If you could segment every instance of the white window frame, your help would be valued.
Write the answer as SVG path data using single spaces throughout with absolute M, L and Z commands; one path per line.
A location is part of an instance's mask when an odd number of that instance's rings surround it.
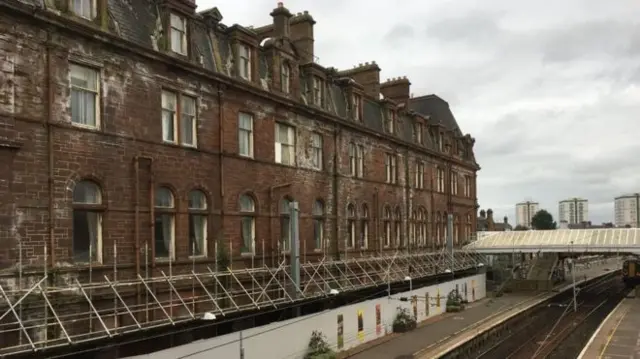
M 204 205 L 201 207 L 196 207 L 188 206 L 188 216 L 191 217 L 199 217 L 203 219 L 203 222 L 201 223 L 203 232 L 201 254 L 193 254 L 193 247 L 187 249 L 190 254 L 189 258 L 207 257 L 208 252 L 207 248 L 208 236 L 208 213 L 206 212 L 208 209 L 207 197 L 202 191 L 198 190 L 192 190 L 189 196 L 196 192 L 202 195 L 204 200 Z M 188 235 L 191 230 L 190 225 L 188 229 Z M 192 219 L 189 217 L 189 221 Z
M 416 142 L 422 144 L 423 142 L 423 128 L 421 123 L 416 122 L 415 130 L 416 132 Z
M 162 114 L 161 118 L 162 134 L 162 140 L 166 143 L 177 144 L 178 140 L 178 118 L 177 120 L 178 114 L 178 94 L 175 92 L 166 90 L 162 90 L 161 98 Z M 172 124 L 173 130 L 170 135 L 168 125 L 165 125 L 168 115 L 172 116 L 170 120 Z
M 444 169 L 438 167 L 437 170 L 437 191 L 440 192 L 444 192 L 445 186 L 444 173 Z
M 416 164 L 415 175 L 415 188 L 419 189 L 423 189 L 424 187 L 424 176 L 425 166 L 423 162 L 419 161 L 418 160 Z
M 458 193 L 458 175 L 456 172 L 452 171 L 451 172 L 451 189 L 452 195 L 457 195 Z
M 240 224 L 241 230 L 240 234 L 242 243 L 242 247 L 247 250 L 247 251 L 242 254 L 251 254 L 255 253 L 255 246 L 256 224 L 256 219 L 255 215 L 256 209 L 256 205 L 255 201 L 253 197 L 245 193 L 246 194 L 241 195 L 239 199 Z M 246 218 L 250 221 L 251 229 L 250 237 L 251 242 L 248 248 L 245 240 L 244 233 L 242 232 L 243 226 L 243 222 Z M 242 204 L 241 201 L 245 195 L 248 200 L 249 198 L 251 206 L 248 209 L 242 208 Z
M 385 128 L 388 133 L 390 134 L 394 134 L 395 132 L 395 125 L 394 112 L 391 108 L 387 110 L 386 119 L 386 124 Z
M 281 86 L 282 92 L 286 93 L 286 94 L 290 93 L 290 70 L 291 70 L 288 64 L 284 62 L 281 66 Z
M 74 63 L 70 63 L 69 68 L 69 80 L 70 92 L 77 91 L 84 93 L 93 94 L 94 98 L 95 124 L 93 125 L 73 121 L 73 105 L 70 109 L 71 115 L 71 121 L 74 126 L 92 129 L 100 129 L 100 106 L 101 80 L 100 71 L 94 68 Z M 95 88 L 84 87 L 77 84 L 73 84 L 73 78 L 81 79 L 81 71 L 86 71 L 92 75 L 95 75 Z M 74 77 L 74 71 L 76 74 Z
M 357 172 L 356 177 L 360 178 L 364 177 L 364 146 L 362 145 L 356 145 L 356 154 Z
M 251 60 L 251 49 L 248 45 L 241 43 L 237 44 L 238 62 L 237 68 L 239 76 L 244 79 L 250 81 L 252 76 L 251 65 L 252 61 Z
M 313 85 L 313 103 L 317 106 L 321 107 L 323 102 L 323 81 L 319 78 L 317 76 L 313 76 L 312 83 L 313 81 L 312 87 Z
M 88 20 L 94 20 L 97 16 L 97 0 L 70 0 L 70 6 L 73 12 L 78 16 Z
M 160 209 L 167 209 L 174 210 L 171 212 L 160 212 L 156 211 L 154 216 L 168 216 L 170 221 L 170 243 L 168 257 L 159 257 L 156 251 L 155 260 L 158 261 L 174 261 L 176 257 L 175 249 L 176 233 L 176 224 L 175 201 L 175 196 L 169 191 L 171 194 L 171 206 L 158 206 L 155 202 L 153 207 Z M 156 220 L 154 217 L 154 226 Z
M 353 118 L 358 122 L 362 122 L 362 105 L 361 107 L 362 102 L 360 101 L 362 101 L 361 97 L 357 94 L 353 94 L 352 97 Z
M 238 155 L 245 157 L 253 158 L 254 154 L 253 136 L 254 128 L 254 120 L 251 114 L 240 112 L 238 118 Z M 245 135 L 248 146 L 247 153 L 244 153 L 240 145 L 241 141 L 239 140 Z M 249 128 L 243 127 L 243 119 L 247 120 L 250 125 Z
M 322 170 L 323 168 L 323 138 L 321 134 L 315 132 L 311 134 L 311 147 L 312 165 L 315 169 Z
M 180 94 L 180 104 L 179 125 L 180 127 L 178 131 L 180 139 L 180 143 L 185 146 L 192 147 L 197 147 L 197 133 L 198 111 L 198 102 L 197 98 L 191 96 Z M 185 138 L 185 131 L 182 131 L 186 128 L 184 125 L 186 121 L 191 121 L 190 128 L 192 135 L 192 142 L 187 142 Z M 185 101 L 193 101 L 193 113 L 188 113 L 184 111 L 187 107 Z
M 388 153 L 385 155 L 386 182 L 392 184 L 396 184 L 397 182 L 397 158 L 398 157 L 393 154 Z
M 103 205 L 102 188 L 96 184 L 90 181 L 83 181 L 76 183 L 76 189 L 78 185 L 84 182 L 88 182 L 87 184 L 93 185 L 97 192 L 95 201 L 80 201 L 76 202 L 74 197 L 75 193 L 72 196 L 72 202 L 75 208 L 72 208 L 72 215 L 76 212 L 94 213 L 96 216 L 96 225 L 95 229 L 96 233 L 95 244 L 95 258 L 92 258 L 91 250 L 94 247 L 89 243 L 90 250 L 89 251 L 89 262 L 102 263 L 103 259 L 103 210 L 91 207 L 98 207 Z M 74 240 L 75 233 L 72 233 L 72 240 Z M 72 250 L 75 249 L 72 242 Z M 75 261 L 75 251 L 73 256 Z
M 187 55 L 188 48 L 187 45 L 187 21 L 185 17 L 178 15 L 174 13 L 170 13 L 170 45 L 172 51 L 181 55 Z M 180 39 L 178 44 L 175 43 L 176 38 Z
M 296 128 L 287 124 L 276 122 L 275 127 L 275 162 L 281 164 L 291 166 L 295 166 L 296 162 L 295 144 L 296 144 Z M 286 132 L 286 138 L 282 138 L 281 132 Z M 284 154 L 288 153 L 289 160 L 286 161 Z
M 356 145 L 352 142 L 350 143 L 349 144 L 349 161 L 350 175 L 356 177 L 357 175 L 357 149 Z

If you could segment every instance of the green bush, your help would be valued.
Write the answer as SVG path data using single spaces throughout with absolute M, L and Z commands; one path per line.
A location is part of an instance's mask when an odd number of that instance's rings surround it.
M 392 327 L 393 332 L 400 333 L 410 331 L 416 328 L 417 324 L 416 320 L 410 313 L 409 309 L 400 307 L 396 307 L 396 315 L 393 322 Z
M 324 335 L 320 331 L 314 330 L 310 339 L 306 355 L 305 355 L 304 359 L 336 359 L 336 353 L 332 350 L 328 344 Z

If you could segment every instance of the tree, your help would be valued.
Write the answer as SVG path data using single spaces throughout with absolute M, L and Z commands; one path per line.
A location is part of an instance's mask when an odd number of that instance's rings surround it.
M 529 230 L 529 228 L 525 226 L 521 225 L 517 225 L 514 229 L 514 231 L 525 231 Z
M 557 223 L 553 220 L 553 216 L 547 211 L 543 209 L 538 211 L 532 218 L 531 222 L 533 229 L 538 230 L 552 230 L 557 228 Z

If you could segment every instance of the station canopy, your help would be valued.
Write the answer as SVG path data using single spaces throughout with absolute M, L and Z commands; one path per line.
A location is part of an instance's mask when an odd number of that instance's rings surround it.
M 523 252 L 522 253 L 549 252 L 617 253 L 631 253 L 640 254 L 640 228 L 607 228 L 605 229 L 572 229 L 515 231 L 495 232 L 478 232 L 478 239 L 464 248 L 485 254 L 497 253 Z

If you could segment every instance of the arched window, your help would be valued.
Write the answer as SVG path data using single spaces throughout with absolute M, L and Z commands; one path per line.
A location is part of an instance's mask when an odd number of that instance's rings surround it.
M 361 237 L 360 248 L 363 249 L 367 249 L 368 247 L 369 222 L 369 215 L 368 206 L 365 204 L 362 205 L 361 220 L 361 234 L 360 232 Z
M 255 249 L 255 218 L 256 206 L 253 197 L 247 194 L 242 194 L 239 199 L 239 210 L 241 217 L 241 229 L 242 245 L 241 252 L 249 253 L 253 253 Z
M 316 249 L 323 249 L 324 247 L 323 239 L 324 235 L 324 214 L 325 216 L 324 203 L 320 200 L 316 200 L 314 203 L 312 213 L 313 217 L 314 231 L 314 243 Z
M 192 256 L 206 256 L 207 252 L 207 215 L 207 210 L 208 208 L 206 195 L 201 190 L 192 190 L 188 196 L 189 228 L 189 250 Z
M 426 246 L 427 230 L 427 214 L 425 209 L 421 207 L 420 207 L 418 211 L 418 222 L 417 224 L 418 228 L 417 233 L 418 231 L 418 240 L 419 246 L 424 247 Z
M 448 213 L 446 212 L 444 212 L 442 217 L 441 226 L 442 224 L 443 241 L 443 245 L 445 245 L 447 244 L 448 236 Z
M 391 209 L 389 206 L 385 206 L 383 214 L 384 230 L 384 246 L 386 247 L 390 247 L 391 243 L 391 224 L 392 216 Z
M 400 207 L 396 206 L 394 213 L 394 226 L 395 240 L 395 244 L 396 248 L 398 248 L 402 247 L 403 243 L 402 238 L 402 216 L 401 212 Z
M 92 181 L 82 181 L 77 183 L 74 188 L 72 201 L 73 205 L 73 228 L 72 241 L 73 257 L 74 261 L 79 263 L 98 262 L 102 262 L 102 229 L 101 225 L 102 221 L 102 196 L 100 187 Z
M 472 227 L 471 214 L 467 214 L 466 219 L 466 225 L 465 223 L 466 230 L 464 235 L 467 237 L 463 239 L 466 241 L 470 241 L 472 237 Z
M 356 212 L 354 204 L 348 204 L 347 209 L 347 226 L 348 236 L 346 244 L 347 248 L 354 248 L 356 239 Z
M 437 212 L 435 216 L 435 232 L 436 230 L 435 241 L 436 247 L 439 247 L 442 243 L 442 236 L 441 217 L 441 213 Z
M 415 248 L 416 246 L 416 237 L 417 217 L 417 213 L 414 209 L 411 213 L 411 216 L 409 224 L 409 248 Z
M 155 197 L 155 234 L 154 238 L 155 248 L 155 259 L 175 259 L 175 205 L 174 196 L 171 190 L 166 187 L 160 187 L 156 190 Z
M 291 206 L 292 200 L 286 197 L 281 200 L 280 205 L 280 211 L 281 225 L 280 229 L 281 237 L 280 247 L 282 251 L 286 251 L 290 250 L 291 238 L 292 233 L 291 230 Z

